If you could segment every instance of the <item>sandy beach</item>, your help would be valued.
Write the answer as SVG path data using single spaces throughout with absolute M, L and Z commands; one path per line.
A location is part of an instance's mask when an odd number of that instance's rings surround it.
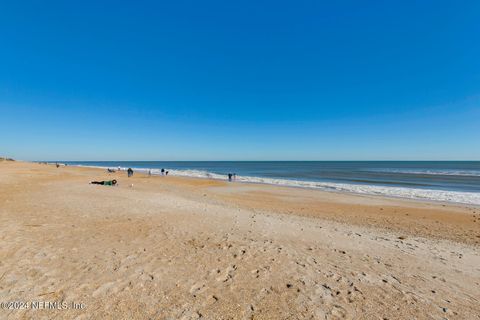
M 137 174 L 128 179 L 125 172 L 109 174 L 103 170 L 19 162 L 1 161 L 0 169 L 0 319 L 480 319 L 480 207 L 334 193 L 305 189 L 175 177 L 153 177 Z M 118 179 L 117 187 L 90 185 L 89 181 Z M 30 307 L 10 308 L 11 301 L 30 303 Z M 44 307 L 32 308 L 31 302 L 42 302 Z M 68 307 L 47 307 L 55 302 Z

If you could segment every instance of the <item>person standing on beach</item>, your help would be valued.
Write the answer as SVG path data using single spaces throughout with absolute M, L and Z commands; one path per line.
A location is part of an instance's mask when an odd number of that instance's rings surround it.
M 232 179 L 232 173 L 228 173 L 228 181 L 230 181 L 231 183 Z
M 163 176 L 165 172 L 165 170 L 163 167 L 161 170 L 161 175 Z
M 133 176 L 133 172 L 134 173 L 132 168 L 128 168 L 127 173 L 128 177 L 129 177 Z

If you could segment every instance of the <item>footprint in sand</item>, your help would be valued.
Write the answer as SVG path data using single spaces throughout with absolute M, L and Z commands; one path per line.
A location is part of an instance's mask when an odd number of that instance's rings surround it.
M 205 291 L 207 287 L 205 282 L 200 282 L 195 284 L 190 288 L 189 292 L 195 297 L 199 294 Z
M 244 314 L 244 319 L 254 320 L 254 313 L 255 309 L 254 305 L 250 304 L 246 307 Z
M 256 269 L 255 269 L 251 271 L 251 273 L 255 278 L 259 278 L 260 274 L 260 270 Z
M 236 265 L 231 265 L 233 266 L 229 266 L 222 275 L 216 278 L 217 281 L 222 282 L 226 282 L 233 278 L 237 267 Z
M 215 295 L 211 295 L 207 297 L 205 301 L 204 305 L 211 305 L 217 302 L 220 299 Z

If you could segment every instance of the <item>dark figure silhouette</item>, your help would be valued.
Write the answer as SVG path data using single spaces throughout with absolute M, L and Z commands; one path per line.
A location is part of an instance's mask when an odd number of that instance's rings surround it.
M 117 182 L 116 180 L 110 180 L 108 181 L 93 181 L 89 183 L 93 184 L 104 185 L 114 186 L 118 183 Z

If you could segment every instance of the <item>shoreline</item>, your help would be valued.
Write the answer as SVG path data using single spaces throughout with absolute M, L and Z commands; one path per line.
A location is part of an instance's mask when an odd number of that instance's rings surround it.
M 399 186 L 387 186 L 364 184 L 328 182 L 278 178 L 269 178 L 250 176 L 238 176 L 234 182 L 239 183 L 254 184 L 258 184 L 315 190 L 326 192 L 331 192 L 343 194 L 375 196 L 393 199 L 402 199 L 443 204 L 451 204 L 475 206 L 480 208 L 480 194 L 475 192 L 417 188 L 410 188 Z M 171 176 L 183 177 L 194 179 L 206 179 L 223 181 L 227 181 L 227 178 L 220 178 L 223 175 L 207 172 L 213 176 L 193 176 L 177 172 L 190 171 L 199 171 L 194 169 L 186 170 L 169 169 Z M 160 170 L 155 168 L 132 168 L 138 173 L 147 174 L 148 170 L 153 170 L 152 176 L 161 176 L 161 174 L 154 172 Z M 77 164 L 67 166 L 80 167 L 106 170 L 113 167 L 93 166 Z M 448 197 L 467 197 L 468 201 L 438 199 Z M 127 168 L 121 168 L 123 172 Z M 265 180 L 270 180 L 270 182 L 265 182 Z M 432 196 L 436 193 L 437 197 Z
M 191 194 L 182 194 L 188 198 L 194 194 L 234 188 L 239 195 L 234 196 L 229 192 L 214 192 L 217 201 L 221 201 L 223 205 L 234 204 L 241 207 L 252 206 L 256 208 L 263 208 L 268 212 L 275 212 L 290 215 L 303 216 L 326 219 L 344 223 L 394 230 L 398 232 L 412 235 L 416 233 L 421 236 L 452 239 L 451 240 L 474 244 L 480 244 L 480 228 L 474 232 L 476 224 L 470 226 L 470 222 L 480 221 L 480 206 L 468 204 L 396 197 L 372 194 L 351 193 L 339 191 L 277 185 L 236 181 L 231 183 L 225 180 L 170 175 L 166 176 L 155 175 L 149 176 L 145 173 L 136 172 L 133 178 L 128 178 L 125 171 L 109 173 L 101 167 L 69 166 L 63 167 L 67 170 L 71 168 L 94 173 L 97 178 L 91 180 L 106 180 L 117 179 L 121 187 L 128 187 L 130 182 L 134 183 L 136 190 L 139 186 L 138 181 L 145 182 L 145 178 L 156 182 L 155 188 L 160 184 L 169 192 L 186 192 L 179 187 L 186 187 Z M 281 199 L 277 195 L 296 197 L 293 203 Z M 444 230 L 436 234 L 432 230 L 432 226 Z M 360 207 L 363 214 L 350 214 Z M 304 199 L 305 203 L 298 205 L 298 199 Z M 148 186 L 141 186 L 143 190 L 148 191 Z M 412 228 L 414 224 L 419 224 L 419 228 Z M 268 199 L 268 203 L 263 203 L 264 199 Z M 391 219 L 388 224 L 384 219 Z M 445 225 L 438 225 L 441 220 Z M 59 169 L 51 167 L 55 170 L 62 170 L 61 166 Z M 201 190 L 194 190 L 199 186 Z M 126 186 L 124 181 L 129 181 Z M 168 189 L 174 187 L 173 191 Z M 202 188 L 207 185 L 207 189 Z

